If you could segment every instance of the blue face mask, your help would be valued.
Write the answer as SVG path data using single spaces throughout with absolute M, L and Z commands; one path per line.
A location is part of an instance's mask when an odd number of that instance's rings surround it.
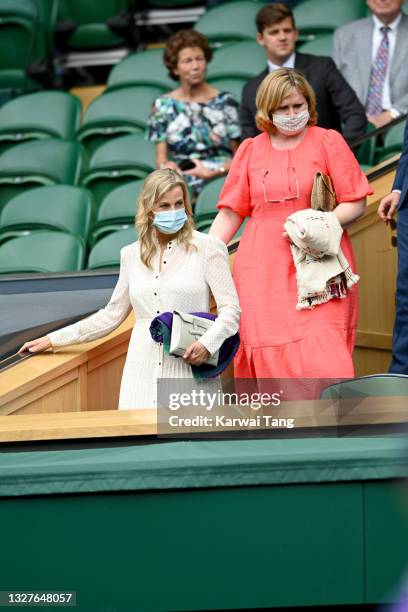
M 168 234 L 173 234 L 178 232 L 184 225 L 187 219 L 187 216 L 184 208 L 174 211 L 163 211 L 155 213 L 154 217 L 153 224 L 161 233 Z

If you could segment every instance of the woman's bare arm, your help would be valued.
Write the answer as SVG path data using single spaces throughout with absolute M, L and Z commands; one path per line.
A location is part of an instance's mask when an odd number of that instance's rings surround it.
M 227 245 L 240 227 L 244 219 L 237 213 L 228 208 L 222 208 L 217 215 L 210 229 L 209 233 L 218 237 Z
M 340 223 L 343 228 L 349 225 L 364 214 L 366 203 L 366 198 L 357 201 L 351 202 L 343 202 L 338 205 L 333 211 Z

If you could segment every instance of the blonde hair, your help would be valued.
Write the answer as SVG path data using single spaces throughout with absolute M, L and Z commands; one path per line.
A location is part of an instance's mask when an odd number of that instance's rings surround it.
M 293 89 L 295 89 L 304 96 L 307 102 L 310 117 L 307 125 L 314 126 L 317 122 L 316 101 L 314 92 L 311 86 L 302 73 L 294 69 L 282 68 L 271 72 L 262 82 L 257 90 L 256 99 L 257 114 L 256 115 L 256 125 L 261 130 L 272 134 L 276 132 L 276 128 L 273 123 L 272 115 L 281 105 L 284 98 L 291 94 Z
M 154 233 L 156 231 L 153 225 L 153 208 L 164 196 L 168 191 L 180 185 L 183 192 L 183 197 L 187 221 L 177 234 L 177 240 L 188 250 L 192 245 L 193 234 L 194 226 L 192 208 L 187 186 L 181 175 L 173 169 L 165 169 L 153 171 L 145 180 L 138 201 L 135 225 L 139 235 L 141 260 L 148 268 L 152 268 L 151 262 L 158 248 L 158 243 Z

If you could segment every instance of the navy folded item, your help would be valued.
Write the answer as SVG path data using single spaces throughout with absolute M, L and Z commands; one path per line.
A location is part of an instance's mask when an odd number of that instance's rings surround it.
M 203 364 L 199 366 L 191 365 L 194 379 L 199 382 L 205 379 L 213 378 L 221 374 L 227 367 L 235 355 L 238 349 L 240 341 L 238 332 L 236 334 L 226 339 L 221 346 L 219 352 L 219 358 L 217 366 L 213 366 L 208 364 Z M 158 343 L 163 343 L 164 349 L 170 355 L 170 345 L 173 317 L 173 312 L 163 312 L 153 319 L 150 326 L 150 333 L 153 340 Z M 214 321 L 217 318 L 215 314 L 204 312 L 194 312 L 190 314 Z

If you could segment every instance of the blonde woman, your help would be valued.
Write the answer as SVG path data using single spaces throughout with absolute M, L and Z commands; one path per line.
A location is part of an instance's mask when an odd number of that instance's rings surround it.
M 339 132 L 318 127 L 314 92 L 304 76 L 296 70 L 283 68 L 275 71 L 264 79 L 256 93 L 257 124 L 263 133 L 242 143 L 235 156 L 218 203 L 219 212 L 210 232 L 228 243 L 245 218 L 249 217 L 235 260 L 234 277 L 243 313 L 240 325 L 241 343 L 234 364 L 235 376 L 245 378 L 304 378 L 348 377 L 354 374 L 352 357 L 357 319 L 357 293 L 355 288 L 342 299 L 333 299 L 310 310 L 296 310 L 297 298 L 296 274 L 288 239 L 284 234 L 283 225 L 289 215 L 310 207 L 312 186 L 317 170 L 330 175 L 335 189 L 338 205 L 334 212 L 343 228 L 364 213 L 366 195 L 371 192 L 367 180 L 354 156 Z M 349 238 L 344 231 L 341 242 L 343 252 L 354 270 L 354 259 Z
M 108 305 L 88 318 L 38 339 L 24 344 L 20 351 L 28 350 L 33 353 L 49 348 L 95 340 L 108 334 L 121 324 L 133 308 L 136 321 L 131 337 L 123 374 L 118 409 L 151 408 L 156 406 L 157 378 L 192 378 L 191 365 L 200 365 L 219 349 L 223 341 L 237 332 L 240 314 L 238 299 L 230 271 L 227 248 L 219 239 L 195 231 L 192 218 L 192 210 L 186 185 L 182 177 L 171 168 L 152 172 L 146 179 L 139 199 L 136 223 L 140 239 L 122 249 L 119 279 Z M 177 310 L 185 312 L 209 312 L 211 291 L 217 304 L 218 316 L 214 324 L 200 339 L 189 346 L 183 358 L 177 358 L 165 353 L 162 346 L 152 340 L 149 330 L 152 319 L 162 312 Z

